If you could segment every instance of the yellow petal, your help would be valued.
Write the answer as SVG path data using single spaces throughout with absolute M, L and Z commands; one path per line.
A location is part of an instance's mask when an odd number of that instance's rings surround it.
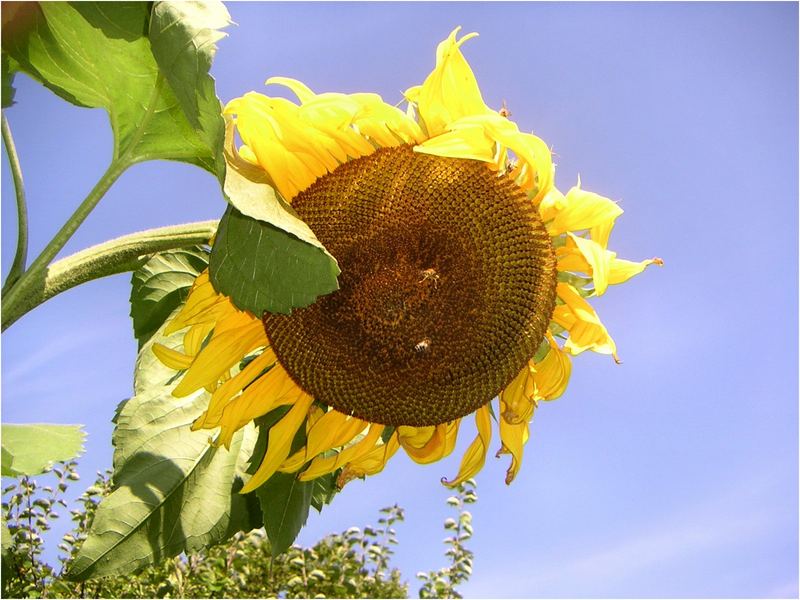
M 548 331 L 547 336 L 550 345 L 550 349 L 543 359 L 534 365 L 533 379 L 535 384 L 537 398 L 545 400 L 554 400 L 563 394 L 567 387 L 571 373 L 571 360 L 568 354 L 564 352 L 559 348 L 552 335 Z
M 436 66 L 423 83 L 416 99 L 420 117 L 425 125 L 429 137 L 434 137 L 444 132 L 449 124 L 464 116 L 484 113 L 490 111 L 483 101 L 478 84 L 470 67 L 460 50 L 460 46 L 467 40 L 477 36 L 475 32 L 456 40 L 460 27 L 452 31 L 448 38 L 439 44 L 437 48 Z
M 316 95 L 309 87 L 296 79 L 284 77 L 270 77 L 265 83 L 268 85 L 281 85 L 290 89 L 297 97 L 301 103 L 305 103 L 313 99 Z
M 235 430 L 244 425 L 247 421 L 242 421 L 243 415 L 252 415 L 259 416 L 265 414 L 274 408 L 290 402 L 301 390 L 294 382 L 280 363 L 276 363 L 271 369 L 244 390 L 240 395 L 230 399 L 227 394 L 219 393 L 221 389 L 212 395 L 208 408 L 192 425 L 193 430 L 204 428 L 208 429 L 220 426 Z
M 475 413 L 475 418 L 478 431 L 478 434 L 466 451 L 462 459 L 458 473 L 455 479 L 451 480 L 442 479 L 442 483 L 449 487 L 454 487 L 474 476 L 483 467 L 491 439 L 491 418 L 488 404 L 480 408 Z
M 569 337 L 563 348 L 573 354 L 578 354 L 586 350 L 590 350 L 605 354 L 612 354 L 617 363 L 616 346 L 594 310 L 579 294 L 571 285 L 559 282 L 557 286 L 557 295 L 565 304 L 556 305 L 552 318 L 556 323 L 569 331 Z
M 505 483 L 508 485 L 514 480 L 521 466 L 524 446 L 529 437 L 529 425 L 528 421 L 522 421 L 518 423 L 509 423 L 503 417 L 499 421 L 499 427 L 502 446 L 496 456 L 498 457 L 503 454 L 511 454 L 511 464 L 508 469 L 506 474 Z M 501 400 L 501 410 L 503 409 Z
M 438 135 L 414 147 L 414 151 L 438 156 L 476 160 L 493 163 L 495 159 L 494 145 L 487 137 L 484 129 L 478 125 L 471 127 L 464 127 Z
M 308 481 L 320 476 L 334 471 L 351 461 L 355 461 L 365 456 L 374 449 L 384 429 L 384 425 L 371 424 L 367 435 L 361 440 L 345 449 L 333 456 L 325 457 L 319 456 L 314 459 L 306 470 L 301 473 L 298 478 L 301 481 Z
M 568 235 L 570 239 L 575 245 L 586 261 L 589 266 L 589 272 L 593 278 L 595 295 L 600 296 L 605 292 L 609 284 L 610 261 L 614 254 L 608 251 L 599 244 L 592 240 L 579 237 L 569 233 Z
M 288 413 L 269 430 L 268 443 L 266 453 L 258 469 L 239 492 L 243 494 L 253 491 L 268 480 L 275 472 L 288 455 L 295 435 L 304 421 L 313 402 L 313 398 L 303 392 L 297 399 Z
M 185 335 L 183 341 L 184 349 L 188 355 L 195 356 L 200 350 L 203 342 L 211 331 L 214 329 L 214 323 L 204 323 L 190 326 Z
M 595 228 L 601 226 L 609 227 L 623 211 L 616 203 L 609 199 L 594 193 L 583 190 L 578 186 L 574 186 L 563 198 L 554 198 L 553 206 L 548 207 L 548 216 L 552 213 L 553 220 L 548 224 L 548 232 L 554 236 L 569 231 L 575 231 Z
M 158 343 L 154 343 L 152 349 L 158 360 L 168 367 L 175 370 L 181 370 L 188 369 L 192 364 L 194 360 L 194 356 L 188 356 L 175 350 Z
M 255 379 L 259 377 L 266 368 L 271 366 L 275 363 L 277 359 L 274 353 L 271 349 L 265 349 L 259 356 L 254 359 L 242 370 L 215 390 L 209 405 L 224 407 L 230 399 L 251 384 Z M 270 377 L 275 378 L 275 373 Z
M 402 426 L 398 427 L 397 434 L 400 443 L 410 458 L 420 464 L 428 464 L 439 460 L 451 453 L 453 449 L 458 428 L 458 420 L 429 427 L 416 427 Z
M 190 368 L 173 391 L 173 396 L 182 397 L 210 384 L 216 383 L 219 378 L 251 351 L 268 343 L 262 324 L 259 320 L 252 318 L 249 323 L 235 327 L 220 333 L 216 331 L 207 346 L 198 354 Z
M 650 259 L 639 262 L 634 262 L 622 259 L 612 258 L 610 262 L 609 275 L 609 284 L 619 284 L 642 272 L 646 267 L 652 264 L 663 266 L 664 262 L 659 258 Z
M 500 392 L 501 406 L 501 416 L 509 423 L 527 422 L 533 414 L 536 405 L 534 376 L 535 372 L 531 363 L 527 363 L 508 386 Z
M 294 454 L 282 464 L 280 470 L 287 472 L 293 472 L 298 470 L 307 462 L 324 452 L 347 444 L 368 426 L 367 422 L 331 409 L 316 421 L 309 430 L 305 446 Z
M 394 454 L 400 446 L 396 433 L 384 444 L 376 447 L 363 456 L 346 464 L 337 478 L 337 487 L 342 488 L 345 484 L 353 479 L 376 474 L 383 470 L 388 461 Z

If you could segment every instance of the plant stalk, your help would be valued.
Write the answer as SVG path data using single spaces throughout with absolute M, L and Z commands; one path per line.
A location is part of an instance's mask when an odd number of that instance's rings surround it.
M 16 293 L 13 304 L 7 300 L 3 301 L 2 330 L 6 329 L 29 311 L 60 293 L 85 282 L 111 275 L 135 270 L 146 262 L 153 253 L 178 248 L 208 243 L 216 231 L 218 221 L 213 220 L 158 228 L 130 234 L 90 247 L 58 261 L 29 278 L 23 294 Z M 34 272 L 32 267 L 25 275 Z M 19 285 L 12 291 L 18 292 Z
M 18 235 L 16 251 L 13 261 L 2 289 L 4 295 L 24 271 L 27 258 L 28 224 L 24 185 L 21 169 L 15 145 L 5 113 L 3 112 L 1 117 L 2 129 L 2 138 L 7 152 L 15 190 L 18 221 Z

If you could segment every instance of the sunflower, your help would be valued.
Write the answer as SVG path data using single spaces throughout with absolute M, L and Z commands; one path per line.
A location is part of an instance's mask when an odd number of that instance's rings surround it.
M 207 410 L 193 423 L 193 429 L 220 429 L 214 443 L 229 445 L 235 432 L 251 421 L 284 406 L 283 416 L 271 427 L 264 459 L 242 491 L 252 491 L 278 472 L 295 473 L 303 481 L 336 472 L 340 488 L 350 479 L 378 473 L 401 447 L 417 463 L 432 463 L 452 453 L 463 418 L 473 415 L 478 433 L 463 456 L 457 476 L 441 482 L 454 487 L 481 470 L 491 444 L 493 421 L 498 424 L 501 454 L 511 455 L 505 482 L 511 483 L 519 469 L 531 419 L 539 401 L 556 399 L 565 391 L 571 372 L 571 356 L 589 350 L 617 357 L 615 343 L 586 299 L 634 276 L 660 259 L 629 262 L 606 249 L 611 229 L 622 211 L 615 202 L 576 186 L 563 195 L 553 185 L 554 170 L 549 147 L 535 135 L 521 132 L 504 107 L 498 112 L 488 107 L 460 47 L 477 33 L 458 38 L 457 28 L 437 48 L 435 68 L 422 84 L 405 91 L 406 110 L 387 104 L 376 94 L 315 93 L 297 80 L 275 77 L 266 82 L 287 87 L 299 102 L 250 92 L 225 107 L 244 144 L 228 158 L 257 165 L 339 262 L 342 271 L 339 290 L 289 314 L 255 314 L 237 309 L 231 299 L 215 291 L 205 271 L 197 279 L 182 309 L 167 325 L 166 334 L 184 331 L 182 349 L 155 345 L 154 352 L 169 367 L 186 371 L 172 393 L 180 398 L 205 387 L 211 394 Z M 292 452 L 293 439 L 304 427 L 306 444 Z

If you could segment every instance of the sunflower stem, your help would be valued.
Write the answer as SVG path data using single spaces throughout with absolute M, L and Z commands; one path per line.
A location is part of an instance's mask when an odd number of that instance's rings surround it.
M 11 287 L 8 293 L 4 295 L 1 318 L 3 331 L 12 323 L 28 310 L 19 311 L 26 305 L 37 306 L 36 302 L 31 303 L 41 290 L 43 282 L 47 279 L 48 265 L 63 247 L 94 208 L 106 192 L 127 167 L 128 163 L 122 163 L 114 160 L 92 190 L 31 265 Z
M 90 247 L 58 261 L 29 278 L 23 293 L 18 292 L 19 286 L 15 286 L 13 300 L 7 299 L 3 301 L 2 330 L 6 329 L 26 313 L 58 294 L 83 283 L 106 276 L 135 270 L 147 261 L 153 253 L 200 244 L 207 244 L 216 231 L 218 221 L 212 220 L 158 228 L 130 234 Z M 34 272 L 32 267 L 26 275 Z
M 1 118 L 2 126 L 2 137 L 7 153 L 15 189 L 18 221 L 18 235 L 16 251 L 13 261 L 2 289 L 2 293 L 4 296 L 11 286 L 17 281 L 24 271 L 27 258 L 28 222 L 23 177 L 16 148 L 6 116 L 4 111 Z

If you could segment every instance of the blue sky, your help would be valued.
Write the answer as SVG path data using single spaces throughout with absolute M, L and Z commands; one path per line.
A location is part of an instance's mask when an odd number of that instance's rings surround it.
M 580 174 L 584 187 L 619 200 L 626 212 L 617 223 L 610 246 L 628 259 L 662 256 L 667 263 L 596 300 L 595 306 L 619 346 L 623 366 L 597 355 L 577 357 L 567 394 L 537 410 L 521 473 L 510 488 L 502 484 L 506 461 L 490 458 L 478 479 L 479 502 L 474 507 L 475 574 L 461 592 L 470 597 L 795 597 L 798 593 L 798 380 L 797 363 L 798 86 L 797 3 L 525 3 L 229 4 L 236 25 L 221 43 L 213 71 L 223 101 L 262 87 L 270 75 L 296 76 L 317 91 L 375 91 L 393 104 L 406 87 L 421 82 L 433 66 L 435 46 L 456 24 L 481 35 L 464 47 L 489 104 L 498 109 L 504 99 L 522 129 L 532 130 L 554 148 L 559 188 L 566 190 Z M 2 420 L 85 423 L 90 436 L 81 466 L 85 484 L 95 470 L 111 465 L 110 419 L 117 403 L 130 395 L 135 348 L 128 313 L 129 276 L 117 276 L 65 293 L 22 319 L 2 336 Z M 27 183 L 33 256 L 44 246 L 105 170 L 112 147 L 106 114 L 70 106 L 24 77 L 18 77 L 17 105 L 8 111 Z M 379 508 L 396 502 L 407 509 L 395 562 L 416 589 L 415 572 L 442 566 L 446 490 L 438 478 L 455 474 L 468 434 L 449 460 L 422 468 L 399 454 L 381 475 L 351 484 L 322 515 L 313 515 L 299 541 L 310 544 L 326 533 L 376 521 Z M 198 169 L 172 162 L 137 165 L 120 179 L 64 250 L 63 255 L 121 234 L 154 226 L 219 217 L 225 208 L 214 178 Z M 6 159 L 2 159 L 2 273 L 10 266 L 15 240 L 14 200 Z

